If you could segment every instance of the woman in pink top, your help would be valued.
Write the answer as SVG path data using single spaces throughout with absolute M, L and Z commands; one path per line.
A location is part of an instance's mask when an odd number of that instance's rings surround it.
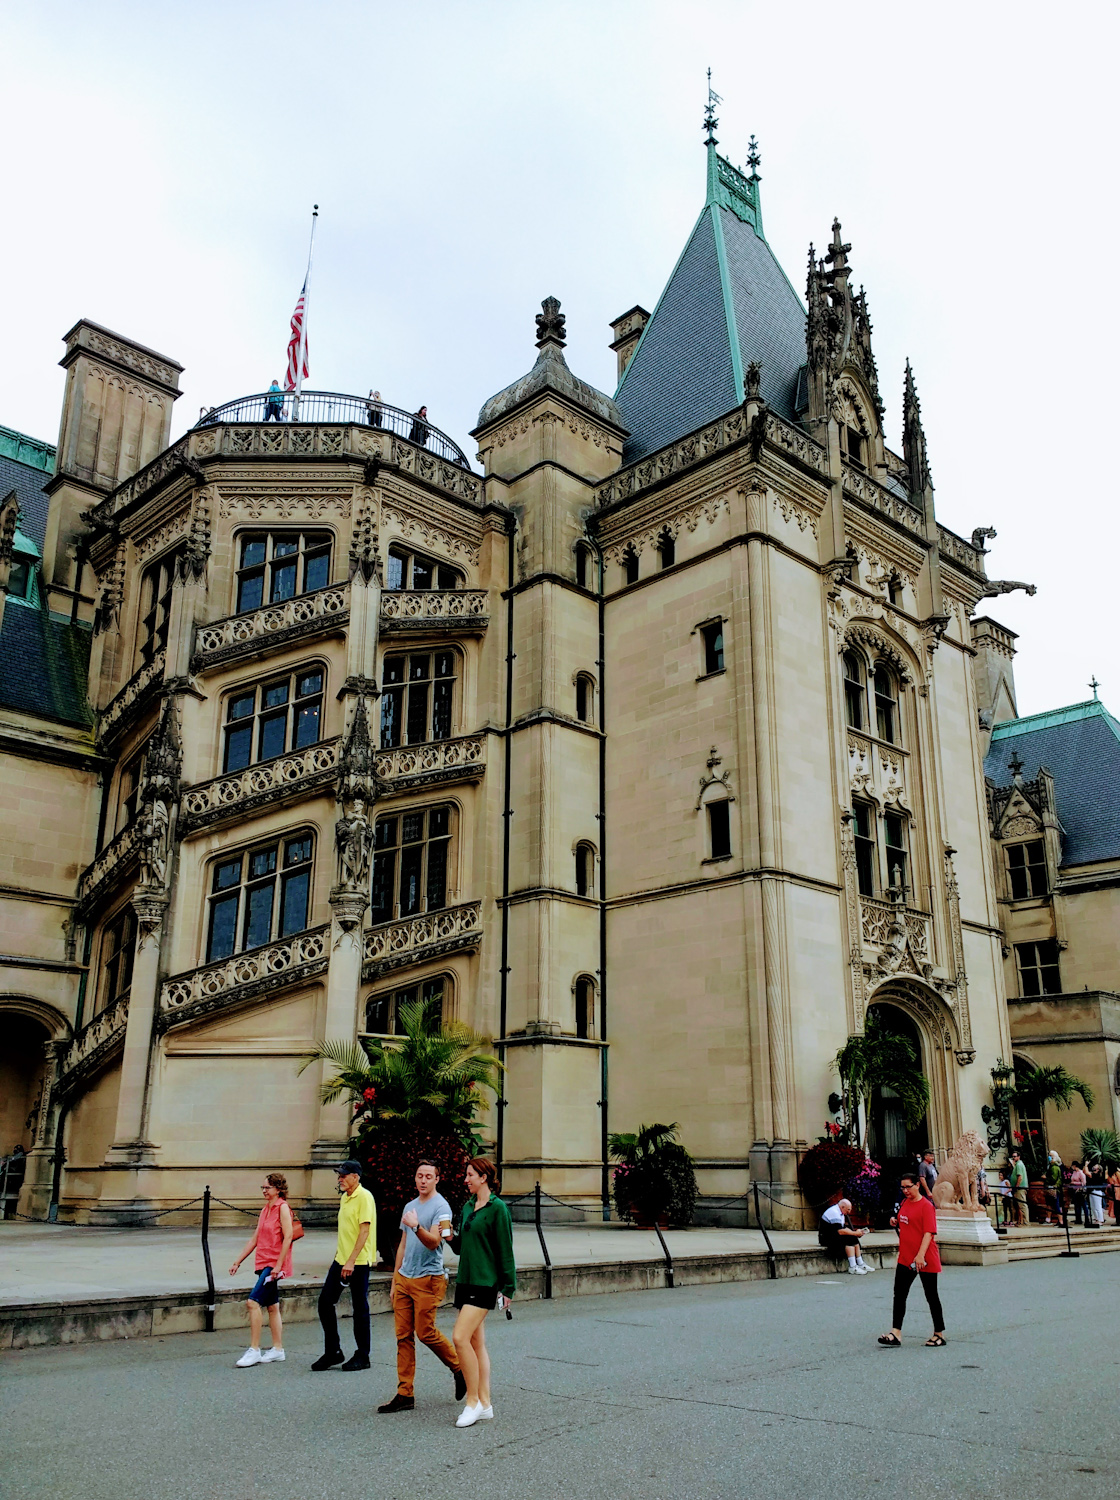
M 292 1273 L 291 1247 L 294 1230 L 292 1213 L 286 1201 L 288 1190 L 287 1179 L 282 1173 L 274 1172 L 267 1175 L 261 1189 L 265 1201 L 254 1233 L 230 1269 L 230 1276 L 235 1275 L 242 1262 L 255 1249 L 256 1281 L 247 1301 L 251 1338 L 250 1347 L 236 1363 L 241 1368 L 261 1363 L 286 1360 L 282 1342 L 282 1322 L 279 1303 L 279 1279 Z M 271 1350 L 261 1353 L 262 1311 L 267 1308 L 272 1344 Z

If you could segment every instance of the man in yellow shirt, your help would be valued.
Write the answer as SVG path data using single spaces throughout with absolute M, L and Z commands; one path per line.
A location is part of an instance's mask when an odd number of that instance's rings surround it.
M 323 1371 L 336 1366 L 347 1372 L 370 1369 L 371 1327 L 368 1296 L 370 1270 L 376 1256 L 376 1207 L 372 1194 L 360 1184 L 360 1163 L 350 1160 L 337 1167 L 341 1198 L 338 1215 L 338 1234 L 336 1255 L 329 1269 L 319 1296 L 318 1311 L 325 1338 L 325 1353 L 312 1364 L 312 1370 Z M 344 1362 L 335 1309 L 345 1286 L 350 1286 L 356 1349 L 353 1356 Z

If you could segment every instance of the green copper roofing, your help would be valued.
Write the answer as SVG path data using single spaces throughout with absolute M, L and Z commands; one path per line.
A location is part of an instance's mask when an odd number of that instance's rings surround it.
M 707 142 L 707 206 L 717 205 L 727 208 L 743 222 L 750 225 L 760 237 L 764 239 L 758 184 L 760 180 L 756 172 L 749 177 L 716 152 L 714 139 Z
M 1016 737 L 1023 734 L 1094 718 L 1102 718 L 1120 740 L 1120 726 L 1099 700 L 1091 699 L 1074 705 L 1021 718 L 1004 721 L 994 726 L 991 737 L 993 741 Z
M 48 474 L 54 474 L 56 451 L 54 446 L 5 427 L 0 427 L 0 456 L 7 457 L 22 464 L 39 469 Z
M 13 551 L 24 553 L 37 560 L 41 557 L 40 550 L 34 541 L 28 537 L 17 527 L 13 539 Z

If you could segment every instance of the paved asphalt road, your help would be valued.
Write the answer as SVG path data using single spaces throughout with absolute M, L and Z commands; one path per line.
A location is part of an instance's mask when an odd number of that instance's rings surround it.
M 490 1316 L 496 1420 L 459 1432 L 449 1376 L 426 1351 L 420 1351 L 415 1412 L 380 1418 L 372 1409 L 395 1389 L 391 1323 L 374 1319 L 374 1369 L 364 1374 L 311 1373 L 307 1366 L 320 1349 L 317 1325 L 291 1327 L 286 1364 L 236 1370 L 243 1344 L 228 1333 L 24 1351 L 0 1355 L 0 1493 L 8 1500 L 206 1500 L 277 1496 L 306 1500 L 413 1500 L 418 1495 L 668 1500 L 683 1496 L 847 1500 L 875 1497 L 1112 1497 L 1117 1492 L 1120 1343 L 1117 1336 L 1118 1257 L 1100 1255 L 943 1273 L 942 1290 L 951 1343 L 942 1350 L 925 1349 L 929 1315 L 916 1285 L 904 1349 L 880 1351 L 874 1340 L 889 1321 L 890 1273 L 730 1285 L 516 1304 L 514 1322 Z

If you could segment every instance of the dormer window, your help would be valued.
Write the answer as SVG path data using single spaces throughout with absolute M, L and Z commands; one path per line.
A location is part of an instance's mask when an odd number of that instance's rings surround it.
M 841 429 L 842 443 L 849 463 L 861 469 L 866 469 L 866 446 L 864 437 L 857 429 L 849 425 L 844 425 Z

